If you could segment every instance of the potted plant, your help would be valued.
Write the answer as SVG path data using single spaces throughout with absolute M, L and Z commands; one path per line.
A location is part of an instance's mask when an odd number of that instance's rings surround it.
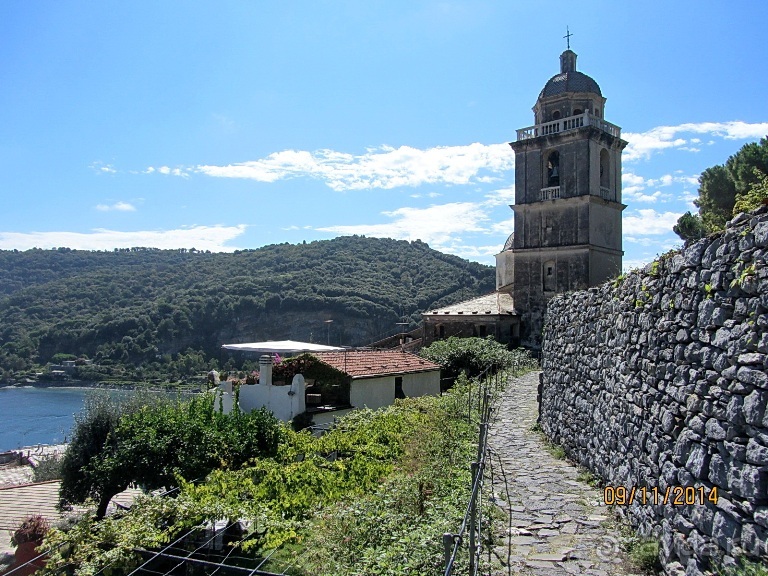
M 43 540 L 50 528 L 50 525 L 44 517 L 37 515 L 28 518 L 15 530 L 11 538 L 11 544 L 17 547 L 15 554 L 15 566 L 20 566 L 35 558 L 39 555 L 36 550 Z M 40 562 L 36 562 L 30 565 L 31 573 L 36 569 L 44 565 L 42 558 Z

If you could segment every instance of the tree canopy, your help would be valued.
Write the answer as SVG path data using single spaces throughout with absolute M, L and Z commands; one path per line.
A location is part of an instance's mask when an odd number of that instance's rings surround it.
M 76 377 L 82 380 L 122 379 L 139 381 L 157 373 L 172 381 L 216 367 L 210 361 L 226 364 L 231 354 L 221 352 L 222 343 L 274 339 L 285 339 L 360 346 L 393 334 L 404 319 L 415 327 L 421 311 L 492 291 L 495 280 L 493 268 L 432 250 L 424 243 L 352 236 L 301 244 L 282 244 L 231 253 L 206 253 L 189 250 L 161 250 L 142 248 L 109 252 L 93 252 L 64 249 L 50 250 L 0 251 L 0 381 L 62 358 L 88 358 L 95 363 L 78 367 Z
M 97 502 L 97 517 L 103 517 L 112 498 L 133 483 L 149 490 L 176 486 L 181 478 L 191 481 L 204 477 L 214 469 L 238 469 L 254 458 L 270 457 L 276 454 L 282 429 L 277 419 L 264 409 L 244 413 L 237 410 L 227 415 L 218 411 L 214 394 L 204 394 L 185 401 L 174 401 L 164 397 L 140 397 L 127 403 L 115 402 L 105 395 L 98 395 L 89 400 L 83 413 L 77 417 L 73 438 L 63 457 L 60 496 L 62 505 L 81 503 L 90 497 Z
M 765 181 L 768 170 L 768 137 L 764 137 L 758 142 L 752 142 L 745 145 L 735 154 L 728 158 L 724 165 L 717 165 L 706 169 L 699 178 L 698 199 L 693 202 L 698 208 L 698 214 L 687 213 L 681 216 L 673 230 L 684 240 L 695 240 L 707 234 L 724 229 L 726 222 L 740 212 L 755 209 L 768 195 L 768 186 Z

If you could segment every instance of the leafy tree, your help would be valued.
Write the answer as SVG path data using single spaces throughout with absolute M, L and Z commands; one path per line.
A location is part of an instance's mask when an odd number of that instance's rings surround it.
M 451 337 L 445 340 L 436 341 L 419 352 L 420 356 L 439 364 L 443 367 L 444 377 L 454 378 L 463 372 L 470 378 L 477 376 L 487 369 L 494 371 L 501 370 L 517 370 L 524 367 L 530 369 L 535 363 L 524 350 L 518 349 L 511 351 L 504 345 L 497 342 L 491 337 L 485 338 L 472 337 L 468 338 Z
M 724 229 L 726 222 L 731 218 L 736 196 L 736 186 L 726 167 L 722 165 L 716 165 L 705 170 L 699 178 L 699 198 L 693 202 L 699 209 L 699 214 L 704 225 L 708 231 L 712 232 Z
M 673 227 L 673 231 L 681 238 L 685 240 L 697 240 L 707 235 L 707 229 L 702 220 L 701 216 L 697 214 L 693 215 L 690 211 L 688 211 L 678 219 L 677 224 Z
M 184 401 L 157 397 L 150 403 L 133 402 L 128 409 L 101 401 L 88 406 L 85 416 L 78 420 L 74 438 L 64 457 L 60 498 L 63 504 L 79 503 L 90 497 L 97 501 L 97 517 L 102 518 L 112 497 L 135 483 L 148 490 L 175 486 L 180 478 L 195 480 L 218 468 L 240 468 L 252 459 L 276 455 L 282 429 L 276 418 L 264 409 L 247 413 L 238 411 L 225 415 L 217 409 L 214 395 L 206 394 Z M 82 474 L 76 474 L 79 466 Z
M 698 239 L 704 233 L 716 232 L 724 229 L 726 223 L 738 212 L 755 207 L 763 198 L 760 194 L 768 168 L 768 136 L 759 141 L 746 144 L 735 154 L 728 158 L 724 165 L 717 165 L 706 169 L 699 178 L 699 198 L 693 202 L 699 209 L 698 215 L 693 215 L 689 212 L 681 216 L 673 230 L 684 240 Z
M 493 268 L 431 250 L 425 243 L 361 237 L 357 236 L 293 245 L 287 243 L 231 253 L 208 254 L 197 251 L 130 249 L 106 252 L 54 250 L 0 251 L 0 370 L 24 370 L 49 362 L 55 354 L 74 354 L 92 359 L 95 365 L 115 367 L 114 379 L 130 380 L 140 376 L 134 371 L 143 366 L 142 379 L 164 378 L 171 372 L 179 379 L 210 369 L 212 358 L 225 366 L 230 356 L 220 348 L 224 342 L 267 339 L 326 340 L 328 318 L 334 319 L 329 336 L 333 344 L 366 344 L 392 334 L 404 316 L 416 325 L 420 311 L 492 291 L 495 279 Z M 99 380 L 98 369 L 90 373 Z
M 81 503 L 90 498 L 97 502 L 97 517 L 104 517 L 109 502 L 114 495 L 125 489 L 122 481 L 101 467 L 101 461 L 104 454 L 114 448 L 116 440 L 115 431 L 121 415 L 129 409 L 128 405 L 117 402 L 105 393 L 87 396 L 83 411 L 75 417 L 75 424 L 72 438 L 62 458 L 60 472 L 61 476 L 60 499 L 60 506 L 64 507 L 76 503 Z
M 746 194 L 755 186 L 760 184 L 762 177 L 768 170 L 768 137 L 764 137 L 758 142 L 748 143 L 741 148 L 738 153 L 730 157 L 726 163 L 726 168 L 730 177 L 733 181 L 737 197 Z
M 756 168 L 754 168 L 755 176 L 760 179 L 745 193 L 738 196 L 734 206 L 733 214 L 735 215 L 741 212 L 747 212 L 755 209 L 762 204 L 765 204 L 768 200 L 768 174 Z

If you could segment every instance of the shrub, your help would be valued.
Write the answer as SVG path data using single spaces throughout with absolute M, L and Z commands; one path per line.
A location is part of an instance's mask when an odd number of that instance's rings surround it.
M 33 469 L 33 478 L 34 482 L 42 482 L 59 479 L 62 477 L 62 457 L 54 454 L 45 455 L 38 459 L 37 463 Z

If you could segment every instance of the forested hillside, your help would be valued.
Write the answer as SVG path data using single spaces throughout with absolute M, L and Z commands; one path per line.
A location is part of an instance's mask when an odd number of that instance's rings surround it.
M 494 290 L 493 268 L 437 252 L 424 243 L 352 236 L 297 245 L 282 244 L 231 253 L 203 253 L 193 249 L 173 251 L 144 248 L 99 252 L 78 251 L 61 248 L 56 250 L 0 251 L 0 376 L 5 380 L 59 358 L 89 358 L 102 367 L 112 367 L 131 379 L 168 371 L 171 378 L 193 373 L 228 359 L 220 347 L 224 343 L 272 339 L 290 339 L 359 346 L 395 332 L 403 316 L 414 327 L 421 311 Z

